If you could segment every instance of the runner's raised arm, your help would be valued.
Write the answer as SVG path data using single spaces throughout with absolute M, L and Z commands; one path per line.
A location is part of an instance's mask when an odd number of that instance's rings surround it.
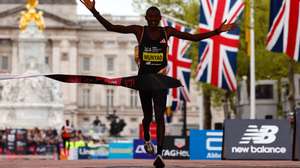
M 192 34 L 185 32 L 183 32 L 179 31 L 172 27 L 166 27 L 166 30 L 168 37 L 173 36 L 177 37 L 178 38 L 193 41 L 199 41 L 219 34 L 223 32 L 229 31 L 235 28 L 236 26 L 236 24 L 224 24 L 227 22 L 225 21 L 220 25 L 221 26 L 213 31 L 202 33 L 196 34 Z
M 108 31 L 116 32 L 121 33 L 132 33 L 136 35 L 142 32 L 142 26 L 134 25 L 125 26 L 123 25 L 115 25 L 111 23 L 106 19 L 96 10 L 95 5 L 95 0 L 80 0 L 92 13 L 96 18 L 105 28 Z

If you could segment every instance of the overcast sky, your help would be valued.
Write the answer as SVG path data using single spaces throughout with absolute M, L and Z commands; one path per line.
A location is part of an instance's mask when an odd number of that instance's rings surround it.
M 122 15 L 128 15 L 130 16 L 135 15 L 140 15 L 133 9 L 132 4 L 132 0 L 96 0 L 96 9 L 103 14 Z M 77 0 L 78 6 L 77 11 L 78 9 L 78 14 L 90 14 L 90 13 L 82 3 L 78 0 Z

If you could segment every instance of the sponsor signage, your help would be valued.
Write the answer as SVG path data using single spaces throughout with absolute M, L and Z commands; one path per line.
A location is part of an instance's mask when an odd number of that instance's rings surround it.
M 226 120 L 224 130 L 225 128 L 224 135 L 224 159 L 240 159 L 249 160 L 253 159 L 266 160 L 290 160 L 292 157 L 292 146 L 291 139 L 290 126 L 287 120 Z
M 89 149 L 88 147 L 79 147 L 78 150 L 78 159 L 81 159 L 79 160 L 84 159 L 89 159 L 90 158 Z
M 134 141 L 133 156 L 134 159 L 154 159 L 155 157 L 154 155 L 148 154 L 146 152 L 144 148 L 144 140 L 136 139 Z M 152 141 L 152 142 L 154 145 L 156 149 L 156 143 L 157 145 L 156 141 Z
M 188 159 L 190 158 L 189 151 L 189 139 L 188 137 L 186 138 L 178 136 L 166 136 L 165 139 L 164 148 L 162 152 L 163 158 L 168 159 Z
M 222 155 L 222 147 L 223 135 L 223 131 L 219 130 L 190 130 L 190 159 L 193 160 L 220 160 Z
M 132 159 L 133 157 L 133 150 L 132 152 L 133 147 L 133 143 L 117 142 L 119 143 L 110 143 L 109 146 L 109 159 Z
M 101 145 L 100 145 L 93 147 L 82 147 L 78 148 L 78 159 L 96 159 L 94 160 L 100 159 L 104 159 L 108 158 L 109 154 L 109 145 L 105 144 Z

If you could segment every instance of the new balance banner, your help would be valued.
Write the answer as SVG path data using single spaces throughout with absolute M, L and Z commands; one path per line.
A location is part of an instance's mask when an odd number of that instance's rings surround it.
M 156 158 L 153 156 L 155 155 L 147 154 L 144 148 L 144 140 L 136 139 L 134 141 L 133 155 L 134 159 L 152 159 Z M 157 145 L 156 141 L 152 141 L 152 142 L 154 145 L 156 149 L 156 143 Z
M 224 144 L 223 153 L 224 159 L 231 159 L 250 160 L 254 159 L 259 160 L 292 160 L 292 148 L 291 133 L 290 126 L 287 120 L 225 120 L 224 135 Z
M 295 120 L 296 122 L 296 130 L 295 128 L 296 133 L 293 135 L 295 136 L 294 141 L 295 144 L 293 145 L 295 146 L 294 157 L 295 160 L 300 160 L 300 109 L 297 109 L 299 110 L 295 110 L 297 111 Z
M 133 150 L 132 152 L 133 147 L 133 143 L 131 142 L 132 143 L 126 142 L 127 143 L 123 142 L 119 142 L 117 143 L 110 143 L 109 146 L 109 159 L 132 159 L 133 157 Z
M 168 159 L 188 159 L 190 158 L 189 153 L 189 140 L 188 136 L 187 138 L 176 136 L 167 136 L 165 137 L 164 148 L 162 152 L 163 158 Z
M 222 147 L 223 135 L 223 131 L 217 130 L 191 130 L 190 133 L 190 159 L 193 160 L 220 160 L 222 155 Z

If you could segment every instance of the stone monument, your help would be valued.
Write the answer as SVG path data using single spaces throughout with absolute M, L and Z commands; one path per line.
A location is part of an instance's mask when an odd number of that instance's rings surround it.
M 35 127 L 42 128 L 55 128 L 59 129 L 64 123 L 63 114 L 64 108 L 61 89 L 58 82 L 52 80 L 45 77 L 36 77 L 34 78 L 27 78 L 2 81 L 0 82 L 3 87 L 1 95 L 2 98 L 0 102 L 0 127 L 5 128 L 31 128 Z M 20 33 L 18 39 L 18 68 L 11 73 L 16 74 L 23 74 L 30 75 L 50 73 L 49 69 L 45 62 L 45 57 L 46 39 L 43 31 L 45 27 L 41 12 L 36 12 L 35 8 L 38 4 L 38 0 L 28 0 L 26 7 L 28 11 L 24 11 L 21 13 L 20 28 Z

